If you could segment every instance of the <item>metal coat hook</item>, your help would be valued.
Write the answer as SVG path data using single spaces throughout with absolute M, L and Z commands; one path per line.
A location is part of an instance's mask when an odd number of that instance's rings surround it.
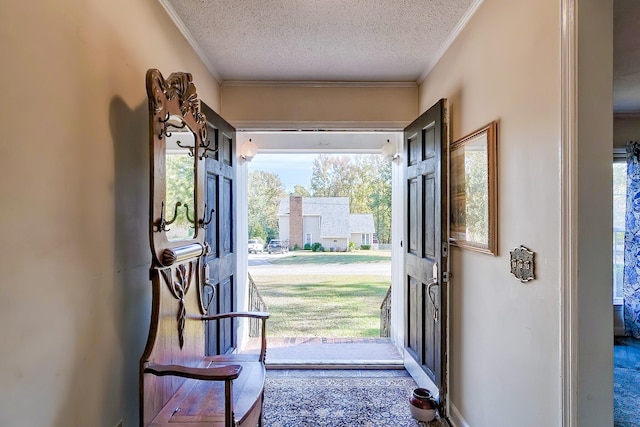
M 193 146 L 182 145 L 181 141 L 177 140 L 176 141 L 176 145 L 181 148 L 187 149 L 188 150 L 188 154 L 190 157 L 194 157 L 194 155 L 195 147 Z M 167 137 L 169 137 L 172 135 L 168 134 L 167 133 Z
M 207 207 L 205 203 L 205 218 L 200 219 L 200 227 L 204 229 L 208 225 L 212 222 L 214 215 L 215 209 L 212 208 L 210 211 L 208 221 L 206 218 L 206 213 Z
M 194 218 L 190 217 L 189 214 L 189 208 L 187 204 L 184 205 L 186 212 L 186 217 L 189 222 L 193 224 L 194 222 Z
M 164 119 L 162 118 L 158 118 L 159 122 L 163 124 L 162 128 L 160 130 L 159 135 L 159 139 L 163 139 L 163 135 L 167 137 L 171 137 L 172 135 L 171 133 L 167 131 L 168 123 L 171 118 L 171 117 L 170 113 L 167 113 Z M 186 122 L 182 121 L 181 125 L 177 125 L 173 124 L 171 125 L 177 129 L 182 129 L 186 127 Z
M 178 209 L 182 204 L 181 202 L 177 202 L 174 209 L 174 214 L 172 220 L 167 220 L 165 217 L 165 206 L 164 201 L 161 204 L 161 216 L 158 222 L 157 229 L 158 232 L 165 231 L 171 231 L 166 226 L 173 223 L 177 219 L 178 213 Z
M 204 149 L 203 150 L 201 156 L 199 157 L 201 160 L 205 158 L 210 158 L 214 157 L 212 155 L 218 152 L 218 141 L 215 141 L 215 145 L 214 148 L 209 148 L 212 144 L 211 140 L 209 140 L 205 143 L 200 143 L 200 148 Z

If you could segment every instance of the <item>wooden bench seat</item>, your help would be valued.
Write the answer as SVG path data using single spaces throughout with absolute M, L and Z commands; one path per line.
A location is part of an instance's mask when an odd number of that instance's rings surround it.
M 220 398 L 225 395 L 225 382 L 219 381 L 188 379 L 183 384 L 152 421 L 150 427 L 170 426 L 175 427 L 189 427 L 206 426 L 210 427 L 227 426 L 225 418 L 225 400 Z M 222 363 L 214 357 L 206 357 L 200 369 L 214 371 L 221 368 L 237 367 L 238 377 L 232 382 L 231 401 L 235 422 L 239 425 L 255 426 L 260 424 L 265 376 L 264 364 L 256 360 L 254 355 L 254 361 L 243 361 L 233 365 Z M 226 359 L 235 359 L 227 355 Z M 150 366 L 149 371 L 154 368 Z
M 262 407 L 266 372 L 264 362 L 266 351 L 266 320 L 270 314 L 261 312 L 225 313 L 216 315 L 186 316 L 185 323 L 184 347 L 180 347 L 174 333 L 176 329 L 159 327 L 156 331 L 148 356 L 143 356 L 141 368 L 142 383 L 141 396 L 143 420 L 142 427 L 250 427 L 262 426 Z M 262 324 L 262 348 L 259 354 L 230 354 L 211 356 L 202 356 L 204 349 L 204 337 L 202 325 L 206 321 L 217 321 L 229 318 L 239 318 L 260 319 Z M 158 324 L 175 324 L 175 318 L 161 316 L 162 320 Z M 165 304 L 172 300 L 165 298 Z

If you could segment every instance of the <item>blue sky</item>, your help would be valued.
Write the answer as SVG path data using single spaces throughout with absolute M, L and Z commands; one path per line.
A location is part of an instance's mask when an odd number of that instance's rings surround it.
M 296 184 L 300 184 L 308 190 L 310 189 L 310 183 L 313 161 L 319 154 L 306 154 L 258 153 L 249 164 L 249 173 L 259 170 L 276 174 L 280 177 L 285 187 L 287 193 L 292 192 Z

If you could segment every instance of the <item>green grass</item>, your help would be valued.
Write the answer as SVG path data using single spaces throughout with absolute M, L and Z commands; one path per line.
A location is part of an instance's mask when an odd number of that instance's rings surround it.
M 328 275 L 312 278 L 306 275 L 267 275 L 253 276 L 271 315 L 267 325 L 267 335 L 274 337 L 379 337 L 380 306 L 390 285 L 389 280 L 378 276 L 334 276 Z
M 303 264 L 341 264 L 364 263 L 386 262 L 391 260 L 391 256 L 390 251 L 367 251 L 345 252 L 321 252 L 299 251 L 290 252 L 288 256 L 276 259 L 269 259 L 270 264 L 282 265 Z

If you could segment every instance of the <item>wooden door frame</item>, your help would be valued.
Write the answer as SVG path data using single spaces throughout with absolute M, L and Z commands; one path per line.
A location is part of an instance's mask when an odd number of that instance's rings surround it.
M 614 347 L 611 338 L 613 331 L 610 296 L 604 300 L 600 282 L 589 274 L 597 265 L 586 248 L 593 246 L 588 229 L 607 227 L 607 222 L 580 213 L 599 203 L 606 203 L 601 194 L 579 200 L 580 193 L 592 191 L 583 171 L 589 170 L 592 163 L 600 167 L 599 161 L 610 161 L 610 155 L 605 158 L 599 144 L 606 144 L 606 134 L 600 129 L 607 129 L 613 119 L 613 109 L 607 112 L 607 91 L 612 89 L 603 79 L 610 71 L 608 38 L 613 36 L 610 31 L 612 5 L 595 1 L 561 0 L 560 32 L 561 38 L 560 65 L 561 116 L 560 163 L 561 188 L 560 285 L 560 362 L 562 404 L 561 413 L 563 427 L 573 427 L 588 423 L 603 425 L 613 418 L 613 387 L 609 387 L 613 374 L 613 359 L 606 346 Z M 604 101 L 586 108 L 585 100 L 590 98 Z M 593 322 L 608 326 L 604 328 L 593 328 Z M 596 407 L 592 404 L 593 400 L 605 403 Z M 597 245 L 606 244 L 598 240 Z M 592 64 L 600 64 L 600 69 Z
M 561 261 L 560 319 L 562 398 L 562 426 L 567 427 L 577 426 L 577 367 L 573 355 L 577 353 L 577 337 L 579 332 L 577 322 L 577 252 L 576 248 L 577 216 L 577 112 L 577 54 L 576 13 L 573 0 L 562 0 L 561 69 L 561 234 Z

